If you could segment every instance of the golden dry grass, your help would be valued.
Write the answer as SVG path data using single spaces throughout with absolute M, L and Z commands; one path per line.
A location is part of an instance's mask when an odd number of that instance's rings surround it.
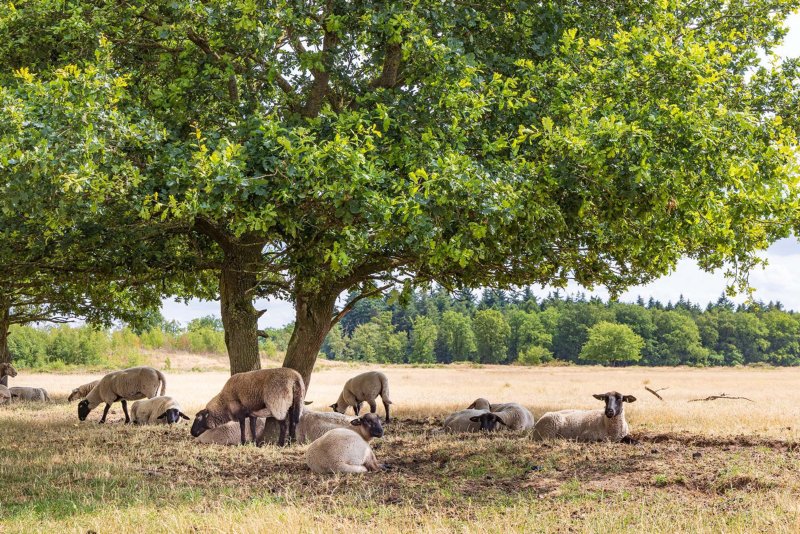
M 262 532 L 276 529 L 307 532 L 353 531 L 498 532 L 564 531 L 591 532 L 610 529 L 638 532 L 800 532 L 800 448 L 798 444 L 800 369 L 685 369 L 553 367 L 474 367 L 465 365 L 427 368 L 392 366 L 382 368 L 389 377 L 397 420 L 374 446 L 380 460 L 391 464 L 391 471 L 363 476 L 323 476 L 310 473 L 303 462 L 304 447 L 200 447 L 193 442 L 186 425 L 142 428 L 121 425 L 122 411 L 117 407 L 109 425 L 97 425 L 99 410 L 86 423 L 77 423 L 75 403 L 33 404 L 0 408 L 0 504 L 0 532 L 21 532 Z M 515 434 L 453 436 L 436 433 L 443 415 L 483 395 L 494 402 L 517 401 L 529 406 L 537 416 L 549 409 L 601 407 L 591 394 L 614 389 L 639 397 L 628 409 L 628 420 L 640 443 L 634 446 L 559 442 L 539 443 Z M 168 393 L 180 399 L 189 414 L 198 409 L 224 384 L 227 372 L 168 372 Z M 334 402 L 344 380 L 370 367 L 323 363 L 313 377 L 308 397 L 319 410 Z M 45 386 L 54 398 L 63 399 L 71 389 L 97 375 L 20 374 L 12 384 Z M 757 401 L 725 400 L 691 403 L 687 400 L 725 392 Z M 663 403 L 644 390 L 644 386 L 665 389 Z

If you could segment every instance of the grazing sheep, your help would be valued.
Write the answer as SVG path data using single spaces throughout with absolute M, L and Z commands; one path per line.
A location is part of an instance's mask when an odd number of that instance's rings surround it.
M 357 418 L 354 416 L 350 416 L 334 412 L 326 412 L 310 411 L 304 409 L 300 417 L 300 420 L 297 426 L 297 439 L 298 443 L 307 443 L 312 442 L 320 437 L 326 432 L 334 428 L 345 428 L 350 426 L 350 422 Z
M 447 432 L 477 432 L 481 430 L 480 416 L 489 412 L 485 410 L 467 409 L 452 414 L 447 417 L 444 422 L 444 430 Z
M 12 401 L 39 401 L 48 402 L 51 400 L 45 389 L 32 387 L 13 387 L 8 388 L 12 398 Z
M 385 411 L 386 423 L 390 422 L 390 414 L 389 405 L 393 403 L 389 398 L 388 378 L 382 373 L 377 371 L 370 371 L 358 375 L 347 380 L 337 401 L 330 406 L 334 411 L 344 414 L 348 407 L 353 407 L 355 415 L 359 415 L 362 402 L 368 402 L 371 413 L 376 413 L 377 409 L 375 400 L 380 394 Z
M 636 402 L 635 397 L 613 391 L 603 394 L 597 394 L 593 395 L 596 399 L 605 401 L 605 408 L 596 410 L 566 410 L 544 413 L 534 427 L 533 438 L 538 440 L 558 438 L 571 439 L 579 441 L 607 441 L 631 443 L 635 441 L 628 434 L 629 429 L 624 412 L 624 402 Z
M 99 383 L 89 393 L 86 398 L 80 401 L 78 405 L 78 414 L 79 420 L 84 421 L 90 412 L 102 402 L 106 404 L 100 423 L 104 423 L 112 403 L 120 400 L 125 414 L 125 424 L 130 423 L 130 418 L 127 408 L 127 400 L 136 400 L 155 397 L 159 394 L 158 388 L 161 383 L 160 395 L 164 395 L 166 388 L 165 376 L 159 371 L 151 367 L 135 367 L 109 373 L 100 379 Z
M 71 393 L 68 397 L 68 402 L 72 402 L 74 400 L 85 398 L 89 393 L 101 380 L 95 380 L 95 381 L 82 385 L 77 388 L 73 389 Z
M 206 444 L 225 445 L 240 445 L 241 441 L 240 426 L 238 421 L 232 421 L 222 425 L 208 430 L 202 433 L 196 439 L 198 443 Z M 264 418 L 257 418 L 255 431 L 251 428 L 251 434 L 254 436 L 259 436 L 263 433 L 266 419 Z
M 131 417 L 134 424 L 171 424 L 178 423 L 181 418 L 189 421 L 189 417 L 182 412 L 180 406 L 172 397 L 166 396 L 159 396 L 151 399 L 135 401 L 131 407 Z
M 0 385 L 7 386 L 8 381 L 8 377 L 16 377 L 18 373 L 10 362 L 2 362 L 0 365 Z
M 504 413 L 503 421 L 508 430 L 514 431 L 530 429 L 534 427 L 535 420 L 533 415 L 528 409 L 517 403 L 508 403 L 490 404 L 488 400 L 483 398 L 477 398 L 467 409 L 473 409 L 490 411 L 496 413 Z
M 280 422 L 279 446 L 284 446 L 286 442 L 287 419 L 289 424 L 289 437 L 294 441 L 305 394 L 305 387 L 301 375 L 292 369 L 284 368 L 276 368 L 239 373 L 230 377 L 218 394 L 208 402 L 205 409 L 197 413 L 191 429 L 192 436 L 197 437 L 207 430 L 215 428 L 233 420 L 239 421 L 241 444 L 245 443 L 245 422 L 248 417 L 251 421 L 251 429 L 256 426 L 255 417 L 272 417 Z
M 311 470 L 317 473 L 361 473 L 369 471 L 377 471 L 381 468 L 369 444 L 364 438 L 381 437 L 383 433 L 378 416 L 371 413 L 350 422 L 352 426 L 359 427 L 356 431 L 346 428 L 335 428 L 328 431 L 309 446 L 305 456 L 307 464 Z
M 11 402 L 11 394 L 9 390 L 6 386 L 0 385 L 0 405 L 5 404 L 7 404 Z

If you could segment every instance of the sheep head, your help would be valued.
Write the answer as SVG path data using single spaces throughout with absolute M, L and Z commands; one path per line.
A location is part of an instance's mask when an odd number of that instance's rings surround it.
M 605 402 L 605 407 L 604 412 L 607 418 L 612 418 L 621 414 L 623 410 L 623 402 L 635 402 L 636 398 L 631 395 L 624 395 L 615 391 L 611 391 L 603 394 L 594 394 L 593 397 L 597 399 Z

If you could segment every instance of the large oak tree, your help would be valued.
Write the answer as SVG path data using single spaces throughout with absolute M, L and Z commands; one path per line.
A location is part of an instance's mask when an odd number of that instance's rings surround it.
M 797 145 L 794 117 L 798 86 L 794 65 L 760 67 L 759 51 L 769 52 L 786 32 L 780 24 L 798 4 L 795 0 L 614 2 L 543 2 L 230 0 L 134 2 L 28 0 L 0 18 L 0 66 L 45 74 L 61 64 L 94 64 L 100 40 L 111 55 L 115 72 L 128 78 L 126 113 L 149 120 L 164 137 L 129 153 L 137 174 L 86 172 L 90 194 L 103 199 L 108 191 L 125 191 L 144 220 L 183 227 L 198 268 L 216 268 L 232 373 L 258 367 L 256 297 L 278 295 L 294 300 L 297 319 L 284 364 L 309 377 L 324 336 L 352 304 L 336 309 L 338 295 L 353 289 L 354 300 L 396 285 L 434 280 L 448 287 L 577 281 L 587 286 L 603 284 L 615 290 L 665 274 L 684 256 L 696 258 L 705 269 L 729 266 L 740 283 L 757 260 L 756 252 L 787 232 L 796 213 Z

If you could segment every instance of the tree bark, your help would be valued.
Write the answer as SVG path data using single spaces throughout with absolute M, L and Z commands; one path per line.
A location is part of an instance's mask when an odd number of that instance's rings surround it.
M 252 289 L 257 285 L 257 268 L 261 255 L 261 251 L 252 247 L 237 247 L 226 250 L 224 263 L 220 275 L 221 316 L 224 328 L 225 342 L 229 357 L 231 374 L 261 369 L 260 362 L 257 331 L 259 314 L 253 305 Z
M 2 306 L 0 309 L 0 363 L 11 363 L 11 355 L 8 348 L 8 339 L 10 324 L 10 309 L 6 306 Z M 8 376 L 3 376 L 0 380 L 0 385 L 8 386 Z
M 328 332 L 331 328 L 334 308 L 338 294 L 334 295 L 321 293 L 314 295 L 307 295 L 297 296 L 295 300 L 296 316 L 295 326 L 287 348 L 283 366 L 297 371 L 302 375 L 307 389 L 310 383 L 310 378 L 320 349 Z

